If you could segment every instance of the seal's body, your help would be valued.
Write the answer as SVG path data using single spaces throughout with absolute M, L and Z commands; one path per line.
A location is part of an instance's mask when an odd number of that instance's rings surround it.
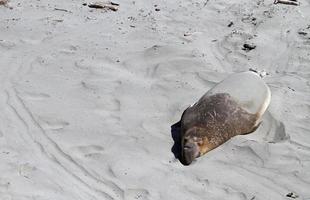
M 260 107 L 256 113 L 250 113 L 239 104 L 230 94 L 226 93 L 205 94 L 199 101 L 185 110 L 181 118 L 182 154 L 183 163 L 188 165 L 196 158 L 219 146 L 227 141 L 234 136 L 251 133 L 259 126 L 263 114 L 267 108 L 270 100 L 270 92 L 268 87 L 267 90 L 267 97 L 265 101 L 261 103 Z

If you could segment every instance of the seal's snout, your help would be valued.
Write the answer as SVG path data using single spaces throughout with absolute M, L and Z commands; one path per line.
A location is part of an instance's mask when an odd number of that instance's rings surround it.
M 199 148 L 197 144 L 195 142 L 185 141 L 184 146 L 183 144 L 182 154 L 183 164 L 185 165 L 189 165 L 191 164 L 193 160 L 199 156 Z

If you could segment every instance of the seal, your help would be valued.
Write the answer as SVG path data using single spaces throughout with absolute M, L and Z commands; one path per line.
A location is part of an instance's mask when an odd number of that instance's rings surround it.
M 253 132 L 258 128 L 261 123 L 261 119 L 269 104 L 271 96 L 268 86 L 258 77 L 252 77 L 254 73 L 250 72 L 240 73 L 240 74 L 232 78 L 230 77 L 225 83 L 225 80 L 220 83 L 200 98 L 198 102 L 187 108 L 183 113 L 181 119 L 181 131 L 182 161 L 184 165 L 188 165 L 192 163 L 192 161 L 224 143 L 234 136 L 246 134 Z M 252 96 L 249 96 L 248 99 L 252 99 L 253 103 L 258 106 L 255 113 L 250 113 L 242 102 L 237 99 L 238 95 L 228 93 L 229 89 L 224 89 L 217 91 L 216 88 L 224 88 L 228 86 L 231 81 L 243 81 L 239 78 L 241 77 L 245 77 L 257 82 L 253 85 L 264 89 L 262 90 L 264 97 L 259 103 L 255 98 L 255 91 Z M 247 84 L 240 84 L 238 90 L 241 96 L 242 87 L 246 87 Z

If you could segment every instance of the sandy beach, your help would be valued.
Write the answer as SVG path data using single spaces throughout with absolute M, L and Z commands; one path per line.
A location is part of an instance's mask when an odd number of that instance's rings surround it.
M 146 1 L 142 0 L 124 1 L 115 1 L 116 10 L 108 8 L 98 9 L 89 7 L 92 1 L 33 0 L 23 1 L 11 0 L 0 7 L 0 200 L 101 200 L 105 199 L 126 200 L 198 200 L 202 199 L 219 200 L 280 200 L 287 199 L 310 200 L 310 89 L 310 0 L 300 0 L 298 6 L 284 4 L 261 0 L 236 0 L 228 1 L 222 0 Z M 182 165 L 172 151 L 174 143 L 170 127 L 180 120 L 183 111 L 217 83 L 232 73 L 247 71 L 251 68 L 268 74 L 263 78 L 270 88 L 272 95 L 271 102 L 260 127 L 252 134 L 235 137 L 188 166 Z

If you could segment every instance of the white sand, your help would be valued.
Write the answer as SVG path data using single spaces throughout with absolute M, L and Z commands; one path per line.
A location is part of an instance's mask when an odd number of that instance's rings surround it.
M 301 6 L 274 5 L 272 1 L 255 0 L 163 1 L 119 1 L 120 7 L 117 12 L 97 10 L 82 6 L 83 1 L 43 0 L 32 0 L 24 1 L 10 0 L 8 7 L 0 5 L 0 200 L 48 200 L 157 199 L 178 200 L 210 199 L 215 200 L 273 200 L 292 199 L 285 196 L 291 192 L 298 195 L 298 199 L 306 200 L 310 199 L 310 76 L 310 0 L 300 0 Z M 170 126 L 179 120 L 184 109 L 197 100 L 210 88 L 229 74 L 250 69 L 265 70 L 270 74 L 265 79 L 272 91 L 272 100 L 261 127 L 254 134 L 238 136 L 199 159 L 190 166 L 184 166 L 176 159 L 171 151 L 174 142 L 171 136 Z M 241 49 L 244 43 L 255 44 L 256 48 L 248 52 Z M 155 11 L 154 5 L 158 5 L 159 11 Z

